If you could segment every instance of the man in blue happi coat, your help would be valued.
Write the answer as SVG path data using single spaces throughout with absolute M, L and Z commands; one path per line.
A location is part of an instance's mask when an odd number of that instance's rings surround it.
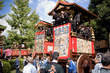
M 75 62 L 69 58 L 66 60 L 68 60 L 68 64 L 70 64 L 65 66 L 68 67 L 68 72 L 71 73 L 77 73 L 76 64 L 76 62 Z
M 19 73 L 20 64 L 19 59 L 19 55 L 15 61 L 16 71 L 16 73 Z

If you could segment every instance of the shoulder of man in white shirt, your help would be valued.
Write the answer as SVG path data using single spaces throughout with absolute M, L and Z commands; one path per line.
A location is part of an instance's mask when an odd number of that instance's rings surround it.
M 36 66 L 32 66 L 34 65 L 28 63 L 25 67 L 24 65 L 23 72 L 23 73 L 36 72 L 37 73 L 37 71 L 35 67 Z M 32 71 L 31 72 L 31 70 L 32 70 Z

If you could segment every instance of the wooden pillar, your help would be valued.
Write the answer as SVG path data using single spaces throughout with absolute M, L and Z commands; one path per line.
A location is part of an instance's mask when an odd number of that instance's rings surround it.
M 70 51 L 70 57 L 73 61 L 72 52 L 72 48 Z
M 91 23 L 90 25 L 91 19 L 90 17 L 89 20 L 89 28 L 91 28 Z M 91 38 L 91 31 L 90 29 L 89 38 Z
M 109 31 L 109 36 L 108 41 L 109 39 L 108 45 L 109 51 L 110 49 L 110 33 Z
M 91 23 L 91 18 L 89 18 L 89 27 L 91 27 L 90 21 Z
M 0 31 L 0 37 L 2 32 L 3 31 Z
M 43 58 L 45 54 L 43 51 Z
M 66 67 L 66 73 L 68 73 L 68 67 Z M 65 64 L 68 65 L 68 63 Z
M 50 51 L 50 62 L 52 59 L 52 51 Z

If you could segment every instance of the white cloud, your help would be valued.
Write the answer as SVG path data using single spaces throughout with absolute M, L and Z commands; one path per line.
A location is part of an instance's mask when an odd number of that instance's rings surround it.
M 29 4 L 33 3 L 33 0 L 29 0 Z
M 38 6 L 36 8 L 39 15 L 41 19 L 45 21 L 50 22 L 52 21 L 52 17 L 47 14 L 47 13 L 53 9 L 55 7 L 56 3 L 54 1 L 44 0 L 42 1 L 38 0 L 39 2 Z
M 6 16 L 5 15 L 4 19 L 12 19 L 7 13 Z
M 88 1 L 90 0 L 74 0 L 74 2 L 79 2 L 83 3 Z M 73 0 L 69 0 L 71 1 Z
M 70 3 L 73 3 L 75 1 L 73 0 L 66 0 Z
M 11 26 L 7 23 L 5 19 L 3 18 L 4 19 L 0 19 L 0 24 L 7 27 L 4 31 L 4 33 L 3 31 L 1 35 L 5 35 L 7 38 L 8 35 L 7 30 L 11 30 Z
M 6 30 L 5 28 L 4 33 L 3 31 L 1 35 L 5 35 L 7 37 L 8 36 L 8 32 L 6 31 L 11 30 L 11 27 L 6 20 L 7 19 L 12 19 L 7 13 L 6 16 L 4 18 L 0 19 L 0 24 L 6 26 Z M 9 13 L 11 14 L 14 13 L 11 9 Z M 15 4 L 14 6 L 16 7 Z
M 46 1 L 44 0 L 36 0 L 39 2 Z
M 84 0 L 75 0 L 75 2 L 82 2 Z

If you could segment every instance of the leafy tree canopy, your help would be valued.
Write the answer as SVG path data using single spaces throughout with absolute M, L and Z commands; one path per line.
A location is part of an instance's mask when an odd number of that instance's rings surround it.
M 90 0 L 90 3 L 88 8 L 89 10 L 90 11 L 94 13 L 99 16 L 99 18 L 95 20 L 94 19 L 91 23 L 92 28 L 93 27 L 95 32 L 96 40 L 99 40 L 108 39 L 108 33 L 110 30 L 109 31 L 110 24 L 109 26 L 110 20 L 110 0 Z M 92 24 L 95 23 L 97 24 Z
M 4 1 L 5 0 L 1 0 L 0 3 L 0 10 L 4 7 L 3 3 Z M 6 15 L 1 15 L 0 13 L 0 19 L 4 17 Z
M 34 29 L 34 27 L 38 21 L 39 19 L 38 13 L 37 15 L 35 10 L 33 11 L 31 11 L 31 7 L 29 7 L 29 0 L 16 0 L 13 2 L 15 5 L 10 4 L 11 8 L 11 10 L 15 13 L 9 14 L 8 14 L 11 18 L 12 19 L 8 19 L 6 20 L 11 27 L 12 27 L 12 31 L 9 31 L 9 35 L 7 39 L 12 38 L 9 40 L 13 41 L 17 41 L 16 42 L 21 45 L 22 43 L 31 42 L 29 43 L 33 45 L 28 45 L 28 47 L 30 47 L 34 46 L 34 41 L 33 41 L 35 37 L 35 33 L 36 29 Z M 13 36 L 14 37 L 11 36 L 12 34 Z

